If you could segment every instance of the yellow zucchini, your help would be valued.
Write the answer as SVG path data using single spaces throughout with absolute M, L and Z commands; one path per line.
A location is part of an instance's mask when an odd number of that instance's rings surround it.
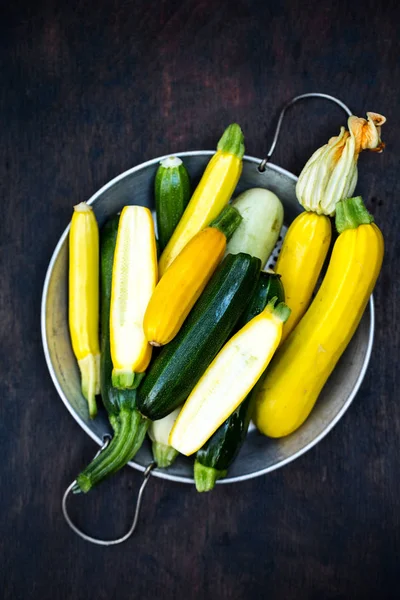
M 112 382 L 114 387 L 123 389 L 136 387 L 140 379 L 136 375 L 145 372 L 151 358 L 151 347 L 148 343 L 143 330 L 143 322 L 146 309 L 157 282 L 157 258 L 154 228 L 151 212 L 147 208 L 140 206 L 125 206 L 120 217 L 113 265 L 110 316 L 110 346 L 113 365 Z
M 286 234 L 276 266 L 275 271 L 281 275 L 281 279 L 285 292 L 285 301 L 291 309 L 291 313 L 283 328 L 281 344 L 295 327 L 306 311 L 310 303 L 312 294 L 316 284 L 330 245 L 331 237 L 331 223 L 328 217 L 310 212 L 303 212 L 293 221 Z
M 69 326 L 73 350 L 78 362 L 81 374 L 82 386 L 82 392 L 88 402 L 90 418 L 96 417 L 97 412 L 95 396 L 100 393 L 100 356 L 99 333 L 99 235 L 97 222 L 92 208 L 83 202 L 74 207 L 69 237 Z
M 275 438 L 285 436 L 295 431 L 307 418 L 328 378 L 352 337 L 359 323 L 373 289 L 381 268 L 384 247 L 382 234 L 366 210 L 361 198 L 356 197 L 338 203 L 336 210 L 336 224 L 340 234 L 335 243 L 328 269 L 321 286 L 310 307 L 292 334 L 281 347 L 271 364 L 264 379 L 256 388 L 254 420 L 259 430 L 266 435 Z
M 359 155 L 362 150 L 382 151 L 383 147 L 380 137 L 381 126 L 386 122 L 384 117 L 376 113 L 367 113 L 368 120 L 351 116 L 348 120 L 348 132 L 343 126 L 339 135 L 331 138 L 328 143 L 317 150 L 308 161 L 300 174 L 296 187 L 296 194 L 299 202 L 307 211 L 297 217 L 290 226 L 286 235 L 275 271 L 281 275 L 288 305 L 292 310 L 291 316 L 285 325 L 282 338 L 282 343 L 295 327 L 307 309 L 329 248 L 331 237 L 331 226 L 327 216 L 334 215 L 337 203 L 353 194 L 358 178 L 357 164 Z
M 169 444 L 183 454 L 188 456 L 199 450 L 212 435 L 242 402 L 255 384 L 269 363 L 280 341 L 283 321 L 287 318 L 290 309 L 282 302 L 275 309 L 276 298 L 274 298 L 261 313 L 248 322 L 242 329 L 228 341 L 212 362 L 192 391 L 179 414 L 169 437 Z
M 217 151 L 211 159 L 182 217 L 161 256 L 159 263 L 159 272 L 161 277 L 189 241 L 200 231 L 209 225 L 218 215 L 229 201 L 241 175 L 244 150 L 243 134 L 238 124 L 231 124 L 225 131 L 218 144 Z
M 195 235 L 180 253 L 161 279 L 156 287 L 146 310 L 144 321 L 144 331 L 147 339 L 153 346 L 161 346 L 167 344 L 175 337 L 192 308 L 204 289 L 222 258 L 224 254 L 227 240 L 241 222 L 241 217 L 237 210 L 231 206 L 227 206 L 217 218 L 212 222 L 210 226 Z

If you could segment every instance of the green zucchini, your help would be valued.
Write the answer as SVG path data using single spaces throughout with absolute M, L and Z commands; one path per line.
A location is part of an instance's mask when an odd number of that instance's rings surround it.
M 101 257 L 100 268 L 101 296 L 101 313 L 100 317 L 101 329 L 101 353 L 100 374 L 101 396 L 114 432 L 113 438 L 109 444 L 85 469 L 78 477 L 74 492 L 87 492 L 95 485 L 125 465 L 136 453 L 142 445 L 148 426 L 148 422 L 136 409 L 136 390 L 119 390 L 113 387 L 111 383 L 112 363 L 110 351 L 109 319 L 111 292 L 112 266 L 118 228 L 119 216 L 114 216 L 101 229 L 100 246 Z
M 190 199 L 190 182 L 188 173 L 181 159 L 174 156 L 170 156 L 161 161 L 156 174 L 155 183 L 155 195 L 159 250 L 161 253 L 167 244 L 175 229 Z
M 197 492 L 209 491 L 214 488 L 216 480 L 225 477 L 228 469 L 236 457 L 245 440 L 252 415 L 253 403 L 252 399 L 255 395 L 250 393 L 239 406 L 217 430 L 201 449 L 197 451 L 194 467 L 194 475 Z M 262 271 L 256 288 L 249 304 L 239 321 L 241 328 L 260 313 L 275 296 L 279 303 L 285 300 L 283 286 L 280 280 L 280 276 L 272 272 Z
M 285 302 L 285 294 L 280 275 L 271 270 L 267 270 L 265 271 L 261 271 L 259 280 L 255 291 L 247 307 L 239 320 L 237 327 L 238 330 L 243 327 L 253 318 L 262 312 L 268 303 L 272 298 L 277 297 L 278 302 Z
M 153 421 L 164 417 L 184 403 L 193 388 L 231 334 L 255 289 L 260 274 L 260 260 L 243 253 L 235 255 L 228 255 L 219 266 L 179 332 L 173 340 L 165 346 L 151 366 L 144 380 L 138 388 L 137 405 L 142 414 Z
M 254 188 L 246 191 L 239 195 L 232 203 L 242 216 L 242 221 L 228 243 L 226 252 L 234 254 L 238 252 L 245 252 L 260 259 L 263 267 L 265 265 L 278 239 L 283 222 L 284 212 L 282 204 L 277 196 L 270 191 L 262 188 Z

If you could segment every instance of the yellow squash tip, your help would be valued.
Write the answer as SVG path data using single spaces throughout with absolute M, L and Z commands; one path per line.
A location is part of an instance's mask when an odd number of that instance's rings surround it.
M 89 414 L 91 418 L 95 417 L 97 413 L 96 395 L 100 394 L 100 354 L 94 355 L 89 353 L 86 357 L 78 361 L 79 368 L 81 373 L 81 380 L 82 394 L 88 402 Z
M 78 213 L 88 213 L 93 211 L 92 207 L 85 202 L 80 202 L 82 203 L 79 203 L 73 207 L 75 212 Z

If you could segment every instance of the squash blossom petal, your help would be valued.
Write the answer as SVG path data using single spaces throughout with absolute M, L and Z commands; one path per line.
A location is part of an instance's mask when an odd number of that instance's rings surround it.
M 384 144 L 381 140 L 381 128 L 387 119 L 378 113 L 368 112 L 366 119 L 351 115 L 348 120 L 348 130 L 342 126 L 338 136 L 333 137 L 323 146 L 316 151 L 307 162 L 300 175 L 296 187 L 296 194 L 299 202 L 306 210 L 330 216 L 334 215 L 337 202 L 352 196 L 356 187 L 358 176 L 357 162 L 360 151 L 369 150 L 376 152 L 382 152 Z

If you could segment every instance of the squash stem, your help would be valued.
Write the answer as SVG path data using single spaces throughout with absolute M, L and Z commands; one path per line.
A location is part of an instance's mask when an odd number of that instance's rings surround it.
M 225 477 L 227 473 L 227 470 L 218 470 L 214 468 L 205 466 L 196 460 L 194 464 L 194 476 L 196 488 L 198 492 L 204 492 L 211 491 L 214 487 L 217 480 Z
M 284 302 L 280 302 L 277 304 L 278 297 L 274 296 L 268 303 L 264 310 L 271 313 L 281 321 L 285 323 L 291 314 L 291 310 Z
M 241 129 L 239 125 L 234 123 L 227 127 L 219 141 L 217 147 L 218 151 L 225 152 L 233 155 L 242 160 L 245 150 L 244 141 L 244 137 Z
M 243 219 L 239 212 L 235 207 L 228 205 L 222 211 L 210 224 L 209 226 L 217 229 L 224 234 L 228 241 L 241 223 Z
M 356 196 L 358 197 L 348 198 L 338 202 L 336 206 L 336 213 L 335 222 L 336 228 L 339 234 L 348 229 L 356 229 L 359 225 L 372 223 L 374 220 L 373 216 L 367 210 L 361 196 Z
M 126 389 L 136 389 L 140 383 L 143 378 L 144 374 L 142 373 L 136 373 L 132 371 L 125 371 L 113 369 L 112 374 L 112 385 L 117 389 L 123 390 Z
M 152 442 L 152 451 L 154 460 L 159 468 L 167 468 L 172 465 L 172 464 L 178 456 L 179 452 L 172 447 L 168 445 L 164 444 L 160 442 Z
M 291 313 L 291 309 L 283 302 L 281 302 L 274 308 L 273 312 L 274 316 L 276 316 L 283 323 L 285 323 L 289 317 Z
M 119 430 L 120 426 L 119 419 L 117 415 L 111 413 L 111 414 L 108 415 L 109 421 L 111 425 L 114 432 L 114 436 Z
M 145 420 L 138 411 L 122 410 L 119 416 L 119 427 L 110 443 L 88 466 L 77 478 L 77 482 L 73 490 L 75 493 L 81 491 L 86 493 L 105 478 L 117 471 L 129 462 L 140 448 L 142 444 L 149 424 L 147 419 Z

